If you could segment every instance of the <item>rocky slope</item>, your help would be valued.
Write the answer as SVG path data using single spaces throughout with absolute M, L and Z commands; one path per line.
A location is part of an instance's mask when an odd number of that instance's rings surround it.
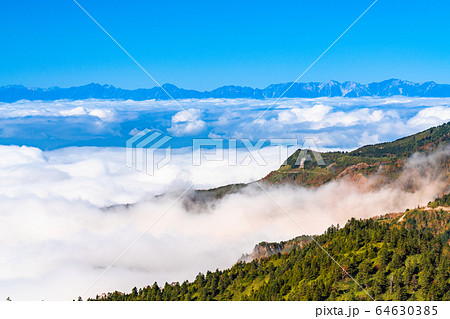
M 300 236 L 293 239 L 287 241 L 275 242 L 267 243 L 269 242 L 262 242 L 256 245 L 253 250 L 250 254 L 244 253 L 238 262 L 250 262 L 256 259 L 267 258 L 271 256 L 279 253 L 284 254 L 290 253 L 293 249 L 300 248 L 312 241 L 312 238 L 309 236 Z

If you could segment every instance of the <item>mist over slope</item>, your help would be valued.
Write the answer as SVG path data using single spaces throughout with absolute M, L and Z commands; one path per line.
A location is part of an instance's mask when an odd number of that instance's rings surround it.
M 449 282 L 450 248 L 448 243 L 450 234 L 450 195 L 446 194 L 425 206 L 420 207 L 404 212 L 387 214 L 368 219 L 359 219 L 351 218 L 344 227 L 331 226 L 323 233 L 286 252 L 270 256 L 262 256 L 248 263 L 239 262 L 229 269 L 209 271 L 205 274 L 199 273 L 193 282 L 186 281 L 160 285 L 156 283 L 125 293 L 117 291 L 99 294 L 94 300 L 171 300 L 260 300 L 264 301 L 281 300 L 394 300 L 398 301 L 411 300 L 450 300 Z M 277 244 L 262 243 L 258 247 L 269 249 Z
M 0 248 L 3 257 L 0 263 L 0 293 L 13 299 L 72 299 L 83 293 L 112 262 L 170 206 L 166 214 L 83 297 L 92 296 L 102 291 L 129 290 L 134 286 L 143 286 L 155 282 L 192 280 L 199 271 L 230 267 L 243 253 L 251 250 L 257 242 L 286 240 L 302 234 L 302 230 L 256 185 L 226 196 L 202 210 L 187 209 L 183 201 L 176 201 L 178 195 L 189 186 L 189 180 L 174 182 L 167 196 L 143 198 L 132 206 L 117 206 L 105 211 L 103 198 L 125 198 L 126 191 L 133 193 L 130 188 L 111 185 L 104 176 L 115 169 L 113 165 L 99 162 L 95 165 L 92 159 L 69 164 L 79 168 L 78 173 L 72 169 L 64 171 L 67 164 L 58 161 L 50 154 L 40 157 L 34 150 L 23 148 L 26 156 L 3 162 L 1 199 L 2 205 L 0 240 L 4 243 Z M 375 190 L 363 188 L 347 180 L 332 182 L 313 190 L 291 185 L 265 185 L 267 191 L 311 234 L 321 233 L 331 224 L 344 223 L 351 217 L 367 217 L 414 207 L 427 202 L 448 189 L 448 181 L 439 166 L 441 156 L 448 156 L 448 148 L 429 155 L 418 154 L 409 161 L 402 172 L 398 184 Z M 225 171 L 217 169 L 208 174 L 208 178 L 219 178 Z M 403 187 L 403 181 L 411 179 L 415 181 L 416 188 Z M 33 186 L 27 189 L 22 181 L 33 177 Z M 13 155 L 8 148 L 4 148 L 4 159 Z M 59 172 L 47 166 L 48 161 L 59 168 Z M 70 150 L 64 150 L 64 156 L 71 159 Z M 130 176 L 123 175 L 122 180 L 126 181 Z

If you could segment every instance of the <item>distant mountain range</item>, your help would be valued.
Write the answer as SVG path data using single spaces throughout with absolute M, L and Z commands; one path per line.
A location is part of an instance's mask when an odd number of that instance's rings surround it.
M 434 82 L 415 83 L 396 79 L 392 79 L 379 82 L 364 84 L 348 81 L 341 83 L 336 81 L 320 82 L 296 83 L 282 96 L 290 98 L 296 97 L 303 98 L 328 97 L 359 97 L 370 96 L 385 97 L 397 95 L 415 97 L 450 97 L 450 84 L 438 84 Z M 159 87 L 154 87 L 150 89 L 140 89 L 130 90 L 118 88 L 110 85 L 103 85 L 92 83 L 83 86 L 64 88 L 57 87 L 45 88 L 29 88 L 19 85 L 0 86 L 0 102 L 14 102 L 20 100 L 54 100 L 67 99 L 74 100 L 94 98 L 100 99 L 149 100 L 153 99 L 164 100 L 171 98 Z M 263 89 L 230 85 L 203 92 L 179 88 L 171 84 L 163 84 L 164 89 L 175 99 L 195 98 L 199 99 L 212 98 L 248 98 L 259 99 L 280 97 L 292 83 L 273 84 Z

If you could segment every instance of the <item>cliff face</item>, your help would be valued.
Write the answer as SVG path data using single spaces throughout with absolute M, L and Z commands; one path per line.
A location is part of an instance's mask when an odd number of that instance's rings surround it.
M 256 260 L 269 257 L 278 253 L 285 254 L 289 253 L 296 248 L 301 248 L 313 240 L 310 236 L 300 236 L 293 239 L 286 241 L 276 242 L 270 243 L 266 242 L 262 242 L 256 245 L 253 250 L 250 254 L 243 254 L 241 258 L 237 261 L 247 263 Z

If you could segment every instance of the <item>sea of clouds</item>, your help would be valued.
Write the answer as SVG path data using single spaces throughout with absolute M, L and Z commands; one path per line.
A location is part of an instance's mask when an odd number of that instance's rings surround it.
M 255 100 L 199 100 L 179 101 L 188 111 L 180 110 L 175 103 L 168 101 L 92 101 L 20 102 L 0 105 L 0 139 L 4 145 L 0 147 L 0 297 L 27 300 L 84 298 L 108 291 L 125 290 L 158 282 L 192 280 L 198 272 L 231 266 L 244 253 L 250 252 L 255 244 L 261 241 L 277 241 L 289 239 L 304 233 L 285 213 L 273 199 L 294 217 L 309 234 L 322 233 L 331 224 L 344 224 L 349 217 L 367 217 L 422 205 L 449 188 L 436 167 L 436 155 L 425 157 L 417 155 L 410 160 L 399 183 L 415 182 L 417 186 L 413 192 L 400 184 L 380 189 L 366 189 L 344 181 L 330 183 L 315 190 L 289 186 L 266 187 L 270 197 L 256 185 L 217 201 L 207 209 L 187 209 L 183 201 L 177 197 L 186 190 L 200 189 L 260 179 L 280 165 L 279 147 L 267 147 L 259 151 L 268 164 L 263 166 L 251 161 L 243 165 L 229 166 L 227 161 L 205 161 L 199 166 L 192 165 L 192 151 L 190 147 L 193 137 L 256 138 L 314 138 L 320 149 L 351 149 L 363 144 L 389 140 L 416 132 L 450 120 L 450 99 L 417 99 L 400 97 L 385 99 L 357 99 L 335 98 L 282 100 L 253 126 L 252 122 L 272 102 Z M 181 139 L 177 145 L 173 145 L 171 161 L 152 176 L 126 166 L 125 140 L 145 127 Z M 97 279 L 124 251 L 128 251 L 105 275 Z M 248 154 L 244 149 L 238 149 L 238 158 L 245 159 Z
M 289 99 L 281 99 L 273 105 L 276 100 L 228 99 L 196 99 L 173 101 L 121 101 L 99 100 L 64 101 L 20 101 L 13 103 L 0 103 L 0 144 L 9 144 L 35 146 L 45 150 L 71 146 L 110 146 L 123 147 L 127 139 L 137 132 L 146 128 L 173 137 L 174 146 L 181 147 L 192 146 L 192 137 L 213 138 L 244 138 L 255 140 L 262 138 L 297 138 L 300 142 L 307 138 L 314 138 L 317 145 L 325 149 L 330 148 L 348 149 L 367 144 L 388 141 L 450 121 L 450 98 L 415 98 L 401 97 L 379 98 L 341 98 Z M 254 122 L 267 109 L 259 121 Z

